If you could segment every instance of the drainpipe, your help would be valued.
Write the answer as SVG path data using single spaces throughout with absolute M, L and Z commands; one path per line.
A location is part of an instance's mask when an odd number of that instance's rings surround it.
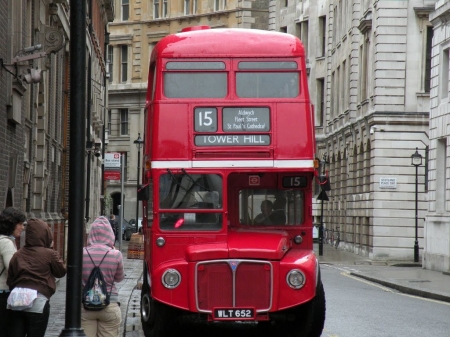
M 92 57 L 90 54 L 88 59 L 87 90 L 87 104 L 86 117 L 87 121 L 86 126 L 86 143 L 87 155 L 86 178 L 86 186 L 85 209 L 85 219 L 86 223 L 89 222 L 90 203 L 91 167 L 91 160 L 93 144 L 90 133 L 91 121 L 91 112 L 92 90 Z M 89 33 L 89 37 L 92 37 L 93 28 L 92 23 L 92 1 L 89 1 L 89 24 L 88 29 Z

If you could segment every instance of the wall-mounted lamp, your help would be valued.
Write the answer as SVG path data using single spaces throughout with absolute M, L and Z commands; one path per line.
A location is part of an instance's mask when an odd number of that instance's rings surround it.
M 311 65 L 308 58 L 307 60 L 306 58 L 306 71 L 307 75 L 309 75 L 311 71 Z
M 385 131 L 385 129 L 376 125 L 375 125 L 371 127 L 370 128 L 370 133 L 371 135 L 375 133 L 375 131 Z

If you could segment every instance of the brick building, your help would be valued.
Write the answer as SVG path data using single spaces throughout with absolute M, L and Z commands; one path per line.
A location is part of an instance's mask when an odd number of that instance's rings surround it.
M 70 41 L 69 0 L 42 1 L 38 0 L 0 0 L 0 19 L 4 23 L 0 32 L 0 57 L 2 61 L 0 80 L 0 129 L 1 141 L 0 152 L 1 156 L 0 165 L 0 205 L 20 207 L 28 216 L 44 219 L 53 229 L 56 249 L 65 257 L 65 238 L 66 212 L 69 200 L 68 181 L 70 146 L 69 132 L 70 122 L 69 102 L 70 98 L 70 64 L 69 45 Z M 87 112 L 88 138 L 94 140 L 102 135 L 102 118 L 106 100 L 105 87 L 105 62 L 104 57 L 106 24 L 113 19 L 112 1 L 92 0 L 87 2 L 88 22 L 87 50 L 90 62 L 83 71 L 90 72 L 91 78 L 87 86 L 90 91 L 90 100 L 86 107 Z M 100 202 L 101 164 L 96 156 L 96 160 L 90 159 L 90 165 L 82 169 L 88 172 L 90 193 L 86 198 L 92 204 L 85 218 L 92 218 L 100 213 Z M 87 154 L 89 158 L 97 149 L 90 148 L 87 140 Z

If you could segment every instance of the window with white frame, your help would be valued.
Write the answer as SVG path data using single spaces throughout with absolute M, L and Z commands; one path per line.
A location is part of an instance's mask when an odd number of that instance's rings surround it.
M 159 11 L 160 4 L 160 0 L 154 0 L 153 3 L 153 18 L 156 19 L 160 18 Z
M 128 109 L 120 109 L 120 135 L 128 135 Z
M 184 0 L 184 15 L 190 15 L 191 13 L 191 0 Z
M 163 0 L 162 9 L 162 17 L 164 18 L 168 16 L 168 0 Z
M 193 14 L 197 14 L 198 10 L 198 0 L 193 0 Z
M 427 26 L 426 30 L 425 55 L 425 65 L 424 69 L 425 73 L 424 80 L 424 91 L 429 93 L 430 91 L 431 71 L 432 47 L 432 43 L 433 35 L 434 31 L 433 26 Z
M 127 21 L 129 18 L 129 0 L 122 0 L 122 21 Z
M 326 48 L 326 16 L 323 16 L 319 17 L 319 40 L 320 46 L 319 55 L 317 56 L 323 57 L 325 56 Z
M 225 0 L 214 0 L 214 11 L 217 11 L 226 9 L 227 3 L 227 1 Z
M 109 78 L 109 82 L 112 82 L 113 80 L 113 54 L 114 48 L 112 45 L 108 45 L 108 59 L 107 59 Z
M 316 119 L 315 117 L 316 122 L 316 126 L 323 126 L 325 113 L 325 82 L 324 78 L 320 78 L 318 79 L 317 80 L 317 104 Z
M 121 48 L 121 82 L 127 82 L 127 77 L 128 59 L 128 46 L 126 45 L 122 45 Z

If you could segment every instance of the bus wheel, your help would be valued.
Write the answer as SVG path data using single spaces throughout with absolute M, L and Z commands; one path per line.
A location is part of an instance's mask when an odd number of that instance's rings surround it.
M 144 333 L 145 337 L 163 337 L 170 336 L 175 332 L 176 322 L 175 324 L 174 314 L 169 307 L 153 299 L 149 294 L 149 292 L 143 292 L 141 299 L 141 318 L 142 326 Z
M 283 336 L 296 337 L 301 337 L 310 336 L 312 326 L 313 316 L 313 301 L 303 304 L 291 309 L 287 310 L 286 315 L 286 321 L 283 325 L 282 332 L 283 330 Z
M 324 327 L 326 311 L 326 305 L 325 294 L 322 282 L 319 277 L 319 279 L 316 291 L 316 295 L 313 301 L 313 318 L 311 331 L 308 337 L 317 337 L 321 336 Z

